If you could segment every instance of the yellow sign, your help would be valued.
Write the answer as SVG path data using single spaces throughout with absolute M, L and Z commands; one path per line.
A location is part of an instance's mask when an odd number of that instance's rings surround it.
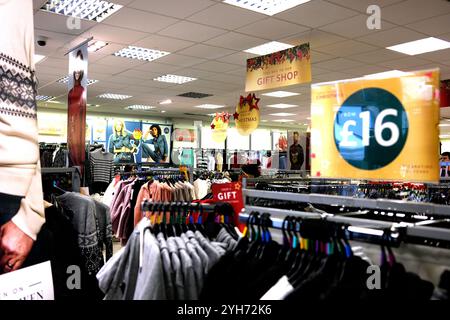
M 230 115 L 228 113 L 222 112 L 224 113 L 216 113 L 214 118 L 211 124 L 212 133 L 212 137 L 213 141 L 219 143 L 223 143 L 227 137 L 229 122 Z
M 426 71 L 411 72 L 396 78 L 382 78 L 370 77 L 313 85 L 312 89 L 311 120 L 312 124 L 311 139 L 312 176 L 328 178 L 342 178 L 434 182 L 439 181 L 439 70 L 428 70 Z
M 244 135 L 248 135 L 258 128 L 260 120 L 260 113 L 258 105 L 259 98 L 256 98 L 255 94 L 250 94 L 246 97 L 240 96 L 240 101 L 236 107 L 236 111 L 233 115 L 236 123 L 236 127 L 239 134 Z
M 281 51 L 266 55 L 253 58 L 247 60 L 246 92 L 277 88 L 291 85 L 311 82 L 310 43 L 306 43 L 301 45 Z

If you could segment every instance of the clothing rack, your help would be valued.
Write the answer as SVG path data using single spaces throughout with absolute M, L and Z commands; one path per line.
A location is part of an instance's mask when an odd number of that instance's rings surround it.
M 296 216 L 302 218 L 317 218 L 332 222 L 346 224 L 353 226 L 384 229 L 389 228 L 404 229 L 407 236 L 438 241 L 446 241 L 450 242 L 450 229 L 434 227 L 432 227 L 432 223 L 445 221 L 450 222 L 450 213 L 449 206 L 439 205 L 428 203 L 414 203 L 405 201 L 401 201 L 380 199 L 360 199 L 348 197 L 317 194 L 301 194 L 243 189 L 244 202 L 245 208 L 240 215 L 241 222 L 247 222 L 250 212 L 254 211 L 271 214 L 274 228 L 281 228 L 283 219 L 287 216 Z M 357 218 L 338 214 L 323 214 L 282 209 L 263 207 L 248 205 L 248 198 L 259 198 L 285 201 L 348 207 L 366 209 L 375 209 L 381 212 L 381 214 L 391 213 L 396 211 L 412 213 L 424 213 L 428 215 L 435 215 L 446 218 L 443 220 L 430 220 L 414 224 L 401 222 L 399 223 L 361 218 Z
M 185 208 L 191 211 L 196 211 L 200 210 L 202 212 L 211 213 L 215 211 L 215 204 L 192 203 L 182 202 L 177 202 L 171 203 L 167 202 L 161 203 L 163 202 L 153 202 L 146 200 L 142 202 L 141 207 L 143 212 L 157 210 L 160 208 L 166 210 L 170 210 L 170 208 Z
M 42 176 L 55 175 L 63 175 L 70 174 L 71 176 L 71 183 L 72 187 L 71 191 L 78 192 L 80 191 L 81 180 L 80 177 L 80 168 L 78 167 L 70 167 L 68 168 L 41 168 L 41 174 Z M 43 179 L 44 181 L 44 176 Z

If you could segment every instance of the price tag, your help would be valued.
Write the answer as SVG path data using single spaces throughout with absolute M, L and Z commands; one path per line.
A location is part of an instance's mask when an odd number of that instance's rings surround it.
M 425 182 L 439 182 L 439 70 L 428 70 L 408 73 L 402 77 L 380 79 L 372 78 L 361 78 L 330 83 L 312 85 L 311 122 L 311 175 L 318 177 L 364 179 L 403 180 Z

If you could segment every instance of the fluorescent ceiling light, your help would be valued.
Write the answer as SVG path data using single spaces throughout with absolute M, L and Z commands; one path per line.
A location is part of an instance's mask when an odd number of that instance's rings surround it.
M 57 80 L 58 83 L 67 84 L 69 80 L 69 76 L 66 76 Z M 98 82 L 98 80 L 92 79 L 88 79 L 87 82 L 88 82 L 88 86 Z
M 154 81 L 165 82 L 169 83 L 182 84 L 196 80 L 198 79 L 196 78 L 188 77 L 184 76 L 168 74 L 161 76 L 153 79 Z
M 101 49 L 107 45 L 109 44 L 103 41 L 95 41 L 95 42 L 89 45 L 88 47 L 88 51 L 91 52 L 95 52 Z
M 215 117 L 216 113 L 209 113 L 211 114 L 207 114 L 207 116 L 211 116 Z
M 276 122 L 292 122 L 295 120 L 291 119 L 279 119 L 275 120 L 272 121 Z
M 164 100 L 159 102 L 160 105 L 167 105 L 172 103 L 172 100 L 170 99 L 166 99 Z
M 222 2 L 232 5 L 236 6 L 256 12 L 264 14 L 271 16 L 287 10 L 297 6 L 304 3 L 311 1 L 309 0 L 250 0 L 246 1 L 240 0 L 225 0 Z
M 439 39 L 434 37 L 426 38 L 414 41 L 404 43 L 388 47 L 387 49 L 395 51 L 409 55 L 416 55 L 445 49 L 450 48 L 450 42 Z
M 148 110 L 157 108 L 153 106 L 141 105 L 131 105 L 127 107 L 125 107 L 125 109 L 130 110 Z
M 439 124 L 439 127 L 449 127 L 450 125 L 450 124 Z
M 46 56 L 37 54 L 34 54 L 34 63 L 37 64 L 43 60 L 45 57 L 46 59 Z
M 450 138 L 450 135 L 439 135 L 440 138 Z
M 98 96 L 96 97 L 107 99 L 122 100 L 127 99 L 133 97 L 129 95 L 114 94 L 112 93 L 105 93 Z
M 222 105 L 206 104 L 201 104 L 203 105 L 199 105 L 195 106 L 195 108 L 208 109 L 217 109 L 226 107 Z
M 399 70 L 391 70 L 389 71 L 388 71 L 377 73 L 366 75 L 365 74 L 364 78 L 375 79 L 390 78 L 404 76 L 409 74 L 411 73 L 401 71 Z
M 286 113 L 280 112 L 282 113 L 274 113 L 269 115 L 274 116 L 279 116 L 283 117 L 294 116 L 297 114 L 290 113 Z
M 82 19 L 100 22 L 108 17 L 123 7 L 123 6 L 105 1 L 99 0 L 48 0 L 41 9 L 41 10 L 63 15 L 67 16 L 78 17 Z
M 269 54 L 283 50 L 294 47 L 293 45 L 288 44 L 275 41 L 273 41 L 245 50 L 244 51 L 246 52 L 258 55 L 265 55 Z
M 307 117 L 306 120 L 311 120 L 311 117 Z
M 272 92 L 261 94 L 267 96 L 280 98 L 293 96 L 300 95 L 299 93 L 290 92 L 286 91 L 274 91 L 276 92 Z
M 283 109 L 296 107 L 299 105 L 296 105 L 280 103 L 281 104 L 277 104 L 267 105 L 267 107 L 274 108 Z
M 261 120 L 261 122 L 268 122 L 268 120 Z
M 161 110 L 161 113 L 166 113 L 166 111 L 165 110 Z
M 36 100 L 39 101 L 47 101 L 54 98 L 53 96 L 41 95 L 36 95 Z
M 140 47 L 128 46 L 128 47 L 123 49 L 113 54 L 116 56 L 124 57 L 125 58 L 141 60 L 148 61 L 153 61 L 170 54 L 170 52 L 162 51 L 153 49 L 149 49 Z

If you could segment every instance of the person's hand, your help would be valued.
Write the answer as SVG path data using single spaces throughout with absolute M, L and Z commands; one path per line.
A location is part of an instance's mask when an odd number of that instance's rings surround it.
M 0 270 L 6 273 L 7 272 L 15 271 L 21 267 L 32 248 L 34 240 L 17 227 L 12 221 L 10 221 L 0 227 Z
M 167 156 L 163 156 L 165 157 L 162 157 L 162 162 L 166 162 L 167 158 Z

